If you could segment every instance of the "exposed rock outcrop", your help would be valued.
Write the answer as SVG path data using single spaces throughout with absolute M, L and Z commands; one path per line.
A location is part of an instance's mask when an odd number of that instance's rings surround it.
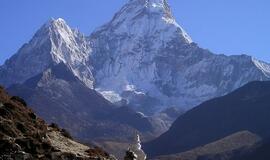
M 28 108 L 24 100 L 18 97 L 12 97 L 7 94 L 1 87 L 0 90 L 0 160 L 11 160 L 15 159 L 28 160 L 34 160 L 38 159 L 43 160 L 81 160 L 104 159 L 113 159 L 110 155 L 104 151 L 98 148 L 93 147 L 89 147 L 79 143 L 73 140 L 65 130 L 59 129 L 56 125 L 52 125 L 48 126 L 45 122 L 34 114 L 32 110 Z

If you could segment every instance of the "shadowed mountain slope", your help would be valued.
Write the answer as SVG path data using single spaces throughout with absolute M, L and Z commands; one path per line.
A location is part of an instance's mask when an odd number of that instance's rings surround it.
M 247 130 L 263 138 L 266 138 L 270 136 L 269 120 L 270 112 L 270 82 L 252 82 L 225 96 L 213 99 L 205 102 L 191 110 L 177 119 L 169 130 L 158 138 L 143 145 L 147 154 L 151 156 L 178 153 L 192 149 L 196 147 L 210 143 L 239 131 Z

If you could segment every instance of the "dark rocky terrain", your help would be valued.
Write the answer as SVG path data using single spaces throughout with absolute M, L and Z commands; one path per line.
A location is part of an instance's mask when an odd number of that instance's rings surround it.
M 144 145 L 144 149 L 148 155 L 153 156 L 179 153 L 196 148 L 197 147 L 205 145 L 223 138 L 234 133 L 245 130 L 249 131 L 257 135 L 263 139 L 270 137 L 270 124 L 269 120 L 270 112 L 270 82 L 266 81 L 267 82 L 252 82 L 225 96 L 213 99 L 205 102 L 184 114 L 177 119 L 172 126 L 169 131 L 165 133 L 158 138 L 145 144 Z
M 238 155 L 234 155 L 236 156 L 231 159 L 232 160 L 269 160 L 270 158 L 270 143 L 269 139 L 267 140 L 266 140 L 256 145 L 251 149 L 247 150 L 245 150 L 244 154 Z
M 74 141 L 66 130 L 58 128 L 56 124 L 47 125 L 44 120 L 40 119 L 31 109 L 29 109 L 25 101 L 19 97 L 9 96 L 5 90 L 0 86 L 0 160 L 11 160 L 15 159 L 26 160 L 34 160 L 39 159 L 44 160 L 48 160 L 52 159 L 57 160 L 76 160 L 109 159 L 113 159 L 106 152 L 99 148 L 93 147 L 92 148 L 81 144 Z
M 247 147 L 245 147 L 228 152 L 221 153 L 217 154 L 210 154 L 201 156 L 196 160 L 268 160 L 270 157 L 270 146 L 269 139 L 267 139 L 259 142 L 251 146 Z
M 176 159 L 183 160 L 230 160 L 236 156 L 237 154 L 238 158 L 245 151 L 250 150 L 261 141 L 261 138 L 256 135 L 251 133 L 247 131 L 241 131 L 226 137 L 219 140 L 191 150 L 177 154 L 168 155 L 160 156 L 153 159 L 164 160 L 178 160 Z

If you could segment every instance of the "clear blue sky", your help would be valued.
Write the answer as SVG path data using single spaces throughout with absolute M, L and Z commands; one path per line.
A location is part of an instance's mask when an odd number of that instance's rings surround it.
M 169 0 L 172 9 L 177 20 L 189 34 L 195 42 L 199 44 L 201 47 L 206 48 L 216 53 L 221 53 L 229 55 L 234 54 L 240 54 L 245 53 L 266 61 L 270 62 L 270 0 Z M 97 27 L 112 19 L 113 15 L 128 0 L 1 0 L 0 3 L 0 65 L 7 58 L 14 54 L 24 43 L 28 42 L 39 27 L 51 17 L 57 18 L 59 17 L 64 18 L 71 27 L 76 27 L 87 36 Z

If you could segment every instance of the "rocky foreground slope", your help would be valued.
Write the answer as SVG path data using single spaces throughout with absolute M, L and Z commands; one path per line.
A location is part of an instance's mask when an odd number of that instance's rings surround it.
M 12 97 L 8 95 L 2 87 L 0 89 L 0 160 L 11 160 L 15 159 L 30 160 L 37 160 L 35 159 L 48 160 L 52 159 L 61 160 L 79 160 L 108 159 L 113 159 L 111 156 L 101 149 L 93 147 L 89 147 L 72 140 L 68 132 L 63 129 L 58 128 L 56 124 L 53 124 L 49 126 L 41 119 L 34 114 L 27 106 L 24 100 L 18 97 Z

